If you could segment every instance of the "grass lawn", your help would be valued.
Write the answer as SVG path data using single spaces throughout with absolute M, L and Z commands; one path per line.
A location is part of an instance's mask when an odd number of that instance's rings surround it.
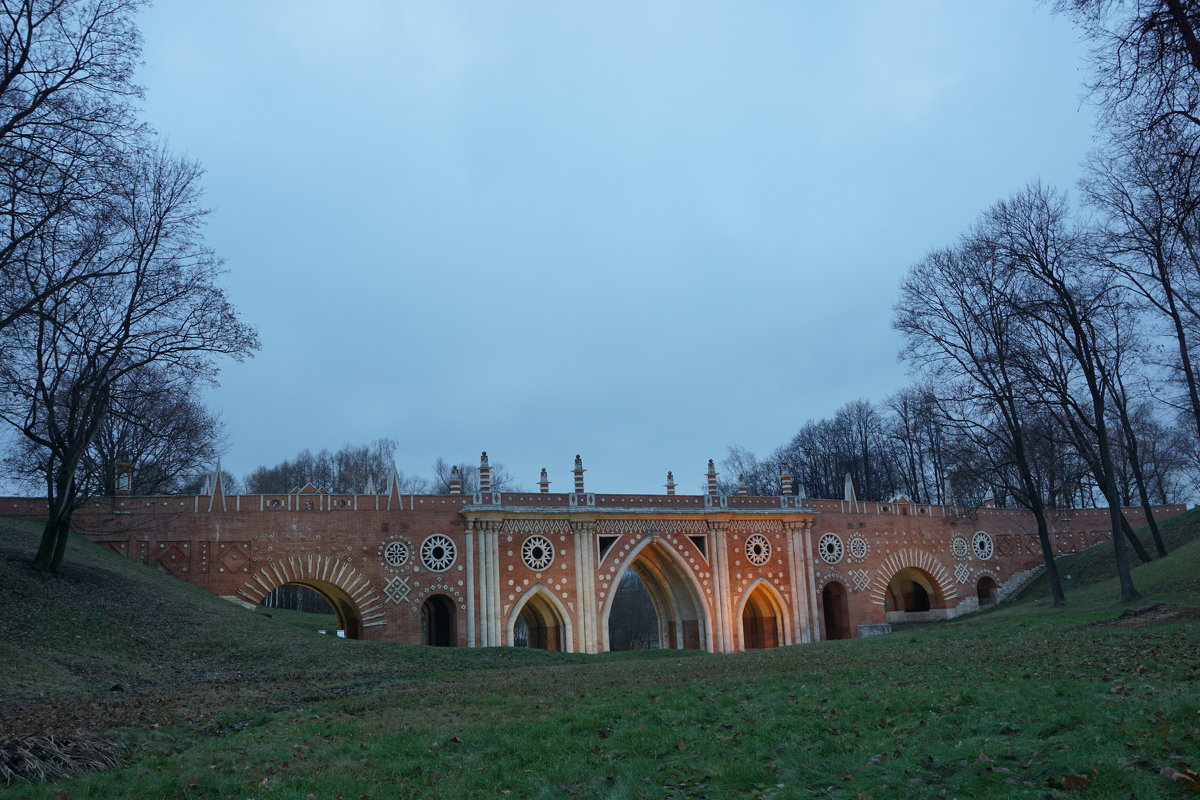
M 80 540 L 71 542 L 63 577 L 34 575 L 21 561 L 32 552 L 37 526 L 0 522 L 0 739 L 6 734 L 54 734 L 68 741 L 93 743 L 120 758 L 122 767 L 45 784 L 11 783 L 0 797 L 479 798 L 875 798 L 976 797 L 1183 798 L 1200 794 L 1200 637 L 1200 540 L 1181 546 L 1167 558 L 1135 569 L 1135 582 L 1157 609 L 1124 619 L 1115 581 L 1073 578 L 1066 608 L 1052 608 L 1041 596 L 962 619 L 872 639 L 829 642 L 734 655 L 660 651 L 584 656 L 502 648 L 454 650 L 343 640 L 235 607 Z M 1178 522 L 1180 542 L 1200 523 L 1194 511 Z M 1106 555 L 1099 549 L 1075 557 L 1080 565 Z
M 335 614 L 310 613 L 276 608 L 267 609 L 260 606 L 255 613 L 295 626 L 307 631 L 335 636 L 339 625 Z

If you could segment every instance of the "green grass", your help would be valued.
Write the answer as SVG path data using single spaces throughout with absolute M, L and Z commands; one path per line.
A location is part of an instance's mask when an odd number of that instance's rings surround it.
M 0 531 L 0 663 L 5 664 L 0 719 L 14 730 L 54 732 L 112 740 L 127 766 L 46 785 L 12 784 L 2 797 L 484 798 L 965 797 L 1188 797 L 1188 770 L 1200 765 L 1200 619 L 1187 609 L 1168 608 L 1120 622 L 1115 581 L 1072 586 L 1069 606 L 1052 609 L 1041 599 L 897 635 L 724 656 L 661 651 L 586 656 L 501 649 L 452 650 L 341 640 L 242 610 L 83 542 L 71 542 L 65 578 L 37 577 L 12 559 L 30 548 L 28 530 Z M 1200 542 L 1134 571 L 1147 600 L 1200 607 Z
M 1058 559 L 1058 566 L 1069 601 L 1076 588 L 1089 586 L 1112 579 L 1116 572 L 1113 544 L 1109 540 L 1079 553 Z M 1200 534 L 1200 514 L 1195 509 L 1159 522 L 1160 531 L 1169 554 L 1195 540 Z M 1017 601 L 1049 596 L 1048 580 L 1044 574 L 1033 581 L 1020 592 Z M 1136 532 L 1150 554 L 1155 554 L 1155 548 L 1147 528 L 1141 528 Z M 1131 565 L 1139 565 L 1140 561 L 1127 543 L 1126 549 Z M 1191 598 L 1200 597 L 1200 586 L 1192 584 Z M 1133 571 L 1135 587 L 1139 585 L 1137 568 Z M 1161 591 L 1162 587 L 1155 584 L 1154 592 Z
M 322 632 L 328 635 L 335 635 L 338 628 L 338 622 L 335 614 L 319 614 L 275 608 L 267 609 L 260 606 L 254 611 L 256 613 L 299 628 L 311 632 Z

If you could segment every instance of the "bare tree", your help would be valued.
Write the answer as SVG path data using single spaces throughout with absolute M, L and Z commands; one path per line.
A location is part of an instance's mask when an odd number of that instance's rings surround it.
M 479 492 L 479 465 L 464 462 L 452 464 L 439 456 L 433 465 L 433 478 L 429 483 L 432 494 L 449 494 L 453 468 L 457 467 L 462 493 L 471 494 Z M 516 480 L 500 462 L 492 462 L 490 466 L 490 482 L 492 491 L 503 492 L 518 492 L 523 491 Z
M 1091 57 L 1094 71 L 1090 86 L 1104 113 L 1104 122 L 1122 136 L 1153 135 L 1168 127 L 1183 128 L 1200 126 L 1200 4 L 1193 0 L 1058 0 L 1055 7 L 1071 16 L 1077 22 L 1092 45 Z
M 150 365 L 122 378 L 113 394 L 113 401 L 82 461 L 77 479 L 83 493 L 112 496 L 118 491 L 115 466 L 124 461 L 130 468 L 129 493 L 136 495 L 170 494 L 181 492 L 183 487 L 217 461 L 225 446 L 221 421 L 199 401 L 199 386 L 162 378 L 157 367 Z M 233 484 L 225 483 L 225 491 L 233 491 Z
M 1026 329 L 1023 371 L 1073 436 L 1075 444 L 1089 464 L 1108 505 L 1122 599 L 1126 602 L 1139 596 L 1134 587 L 1124 546 L 1127 530 L 1116 485 L 1109 417 L 1115 364 L 1126 354 L 1120 334 L 1129 305 L 1121 290 L 1096 269 L 1097 261 L 1088 237 L 1071 225 L 1065 197 L 1036 183 L 1007 200 L 999 202 L 987 211 L 973 234 L 975 243 L 1018 278 L 1017 291 L 1010 296 L 1010 304 L 1031 323 Z M 1132 535 L 1129 541 L 1137 548 L 1142 545 Z
M 719 492 L 728 495 L 738 494 L 744 484 L 749 495 L 760 496 L 774 496 L 782 493 L 779 461 L 761 460 L 752 452 L 740 446 L 728 446 L 726 456 L 721 462 L 721 477 L 718 481 Z
M 1182 406 L 1200 443 L 1200 379 L 1194 353 L 1200 341 L 1200 218 L 1196 217 L 1200 198 L 1200 162 L 1140 143 L 1119 143 L 1089 159 L 1089 177 L 1082 184 L 1087 201 L 1100 212 L 1103 228 L 1100 239 L 1107 269 L 1142 300 L 1150 321 L 1171 340 L 1174 358 L 1166 365 L 1183 388 L 1184 400 Z
M 130 100 L 142 94 L 131 78 L 140 56 L 140 38 L 132 21 L 143 0 L 0 0 L 0 330 L 31 312 L 56 293 L 80 283 L 107 277 L 126 265 L 84 257 L 47 259 L 43 255 L 48 243 L 58 240 L 56 250 L 75 249 L 85 253 L 80 241 L 88 219 L 116 187 L 120 175 L 111 168 L 144 132 L 131 113 Z
M 345 444 L 334 453 L 324 449 L 315 454 L 306 448 L 294 457 L 272 466 L 261 466 L 246 475 L 244 481 L 248 492 L 260 494 L 285 493 L 309 484 L 322 490 L 337 493 L 353 493 L 384 490 L 390 477 L 397 443 L 389 438 L 379 438 L 366 445 Z M 419 493 L 427 490 L 427 481 L 398 472 L 398 489 L 403 493 Z
M 241 358 L 258 347 L 256 333 L 241 323 L 219 285 L 220 264 L 202 242 L 201 225 L 206 212 L 200 204 L 199 167 L 151 150 L 131 154 L 120 167 L 122 187 L 80 225 L 78 240 L 44 240 L 40 258 L 110 265 L 106 277 L 74 284 L 36 302 L 30 324 L 13 324 L 1 331 L 6 358 L 0 366 L 1 418 L 42 449 L 49 517 L 34 566 L 47 571 L 58 570 L 81 487 L 76 480 L 80 466 L 110 410 L 120 402 L 125 379 L 154 365 L 164 393 L 213 378 L 215 354 Z
M 1032 415 L 1027 399 L 1027 385 L 1013 355 L 1022 347 L 1023 329 L 1009 301 L 1017 275 L 966 236 L 956 248 L 932 252 L 910 270 L 904 281 L 895 310 L 894 327 L 905 337 L 903 356 L 939 387 L 937 395 L 942 417 L 973 445 L 967 452 L 987 456 L 986 467 L 990 480 L 1005 487 L 1015 500 L 1033 514 L 1054 604 L 1066 603 L 1049 533 L 1045 484 L 1034 472 Z

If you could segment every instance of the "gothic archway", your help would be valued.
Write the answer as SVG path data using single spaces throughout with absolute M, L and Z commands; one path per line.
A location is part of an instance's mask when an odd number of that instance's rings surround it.
M 555 597 L 539 585 L 532 588 L 517 604 L 510 618 L 508 641 L 513 645 L 553 651 L 566 651 L 570 649 L 570 633 L 566 613 Z
M 616 589 L 626 570 L 633 570 L 641 581 L 650 597 L 657 619 L 659 631 L 659 646 L 664 649 L 711 649 L 707 606 L 695 578 L 680 555 L 655 535 L 646 539 L 630 553 L 622 568 L 616 572 L 610 585 Z M 610 591 L 603 610 L 604 649 L 608 650 L 609 622 L 615 591 Z
M 777 647 L 786 643 L 785 620 L 784 605 L 776 590 L 764 579 L 759 579 L 744 596 L 740 615 L 742 649 L 767 649 Z

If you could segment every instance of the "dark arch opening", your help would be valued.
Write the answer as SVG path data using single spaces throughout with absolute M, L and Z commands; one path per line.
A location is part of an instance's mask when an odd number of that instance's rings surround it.
M 943 607 L 937 586 L 926 572 L 916 568 L 907 567 L 896 573 L 889 582 L 885 596 L 885 612 L 920 613 Z
M 521 608 L 513 625 L 513 645 L 555 651 L 562 651 L 566 649 L 565 625 L 556 607 L 539 591 L 530 596 Z
M 642 649 L 655 649 L 659 647 L 659 620 L 648 590 L 635 571 L 627 569 L 613 597 L 609 618 L 609 649 L 615 651 Z
M 995 580 L 991 577 L 985 575 L 980 578 L 977 585 L 977 595 L 980 608 L 990 607 L 994 605 L 998 602 L 998 586 Z
M 446 595 L 432 595 L 425 600 L 421 609 L 423 643 L 432 646 L 451 647 L 455 645 L 455 627 L 454 623 L 455 611 L 454 602 Z
M 362 635 L 362 625 L 361 616 L 354 602 L 346 592 L 334 584 L 322 581 L 293 581 L 278 586 L 260 602 L 258 608 L 292 610 L 303 613 L 318 615 L 334 615 L 338 634 L 346 638 L 359 639 Z M 315 618 L 310 625 L 317 630 L 320 620 Z M 309 623 L 305 623 L 303 627 L 309 627 Z
M 777 607 L 765 586 L 759 584 L 748 597 L 742 612 L 742 632 L 744 649 L 766 649 L 780 646 L 781 624 Z
M 627 572 L 634 572 L 650 600 L 657 629 L 658 647 L 665 649 L 705 649 L 707 645 L 707 615 L 706 608 L 692 580 L 676 555 L 658 540 L 651 540 L 637 554 L 615 587 L 621 586 Z M 607 649 L 613 649 L 613 612 L 616 607 L 615 591 L 606 616 Z
M 848 604 L 848 596 L 844 585 L 837 581 L 833 581 L 825 585 L 822 591 L 822 605 L 826 639 L 846 639 L 851 638 L 851 631 Z

